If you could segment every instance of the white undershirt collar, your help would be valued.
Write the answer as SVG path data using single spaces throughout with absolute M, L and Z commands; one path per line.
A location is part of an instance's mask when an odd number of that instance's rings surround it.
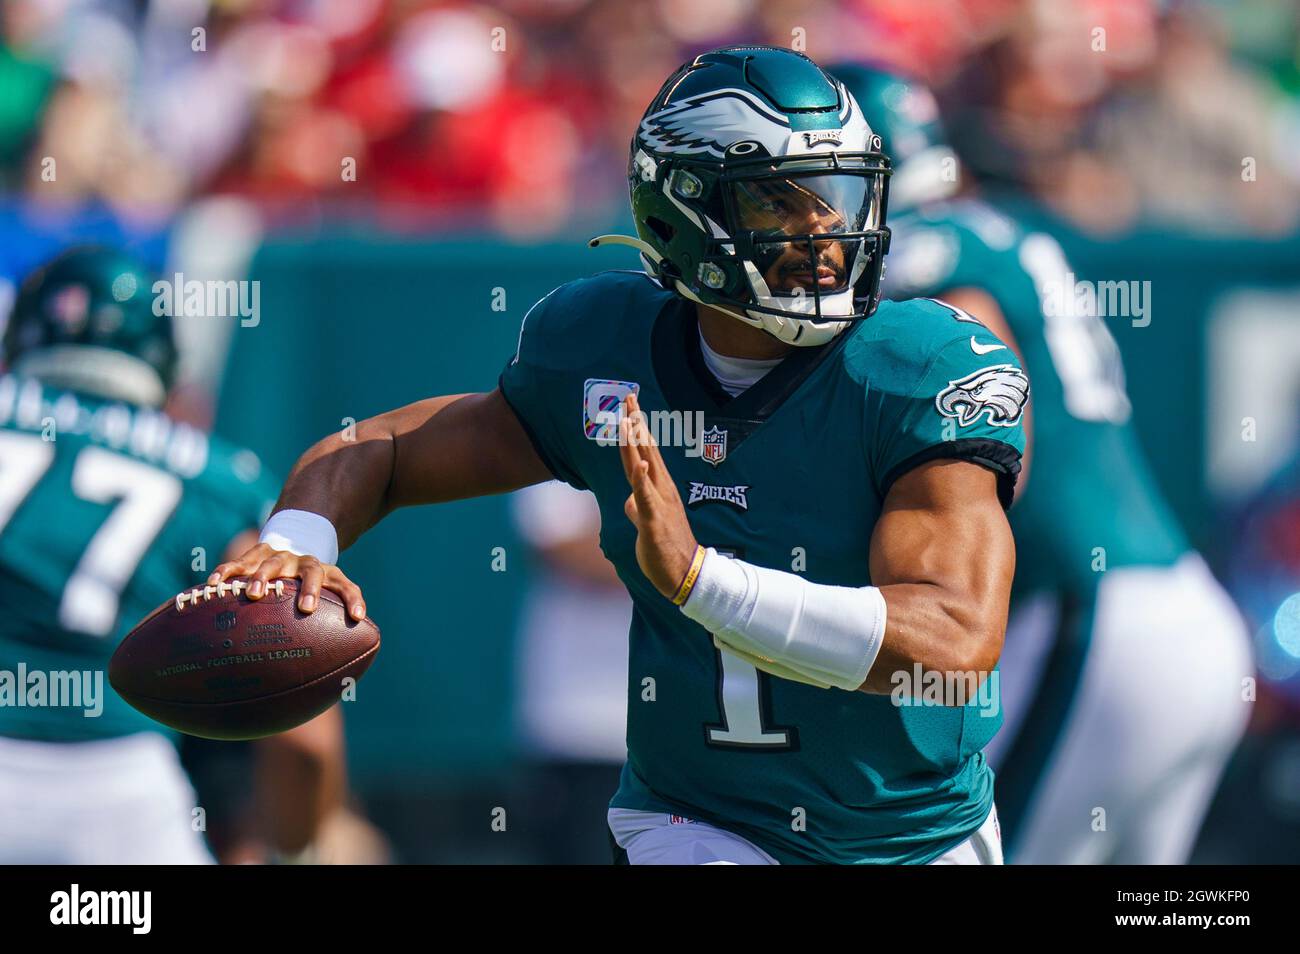
M 733 357 L 722 355 L 710 348 L 701 331 L 700 340 L 703 361 L 710 372 L 718 381 L 723 390 L 734 397 L 747 389 L 758 381 L 784 359 L 780 357 L 769 359 L 750 359 Z

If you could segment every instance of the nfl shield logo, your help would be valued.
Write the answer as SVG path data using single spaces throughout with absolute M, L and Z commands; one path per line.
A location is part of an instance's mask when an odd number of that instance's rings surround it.
M 701 457 L 708 463 L 715 466 L 719 465 L 727 456 L 727 430 L 715 426 L 705 429 L 702 433 Z

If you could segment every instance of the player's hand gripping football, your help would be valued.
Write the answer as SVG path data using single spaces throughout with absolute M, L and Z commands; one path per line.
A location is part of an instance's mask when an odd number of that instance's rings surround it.
M 624 504 L 625 512 L 638 531 L 636 554 L 639 566 L 659 592 L 670 599 L 674 596 L 691 565 L 697 546 L 676 486 L 647 427 L 634 393 L 625 399 L 625 411 L 620 423 L 620 453 L 626 476 L 633 491 Z
M 258 543 L 233 560 L 218 565 L 208 579 L 208 584 L 215 584 L 233 577 L 247 577 L 249 584 L 246 594 L 249 599 L 257 600 L 266 594 L 268 582 L 277 579 L 301 579 L 297 605 L 301 612 L 308 614 L 314 611 L 319 603 L 319 596 L 322 586 L 338 594 L 347 606 L 349 616 L 358 621 L 365 618 L 365 606 L 361 591 L 336 565 L 322 563 L 316 557 L 275 550 L 269 544 Z

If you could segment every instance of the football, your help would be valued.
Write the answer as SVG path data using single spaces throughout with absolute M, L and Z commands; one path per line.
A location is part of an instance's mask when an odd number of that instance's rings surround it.
M 109 665 L 109 683 L 127 703 L 156 721 L 190 735 L 219 740 L 250 740 L 282 732 L 309 720 L 340 700 L 347 679 L 357 680 L 372 662 L 380 646 L 380 632 L 372 620 L 351 621 L 338 594 L 322 589 L 316 610 L 308 616 L 297 609 L 298 580 L 272 580 L 266 595 L 255 601 L 247 598 L 244 578 L 184 591 L 152 612 L 123 639 Z

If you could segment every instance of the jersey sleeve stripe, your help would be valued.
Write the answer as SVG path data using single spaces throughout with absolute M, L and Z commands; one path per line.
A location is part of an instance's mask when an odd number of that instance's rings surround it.
M 1021 454 L 1013 445 L 986 438 L 964 438 L 951 441 L 946 441 L 927 447 L 896 465 L 881 482 L 882 499 L 887 495 L 894 482 L 906 473 L 932 460 L 945 459 L 963 460 L 978 464 L 992 470 L 997 476 L 997 493 L 1004 510 L 1009 509 L 1012 503 L 1016 481 L 1021 468 Z

